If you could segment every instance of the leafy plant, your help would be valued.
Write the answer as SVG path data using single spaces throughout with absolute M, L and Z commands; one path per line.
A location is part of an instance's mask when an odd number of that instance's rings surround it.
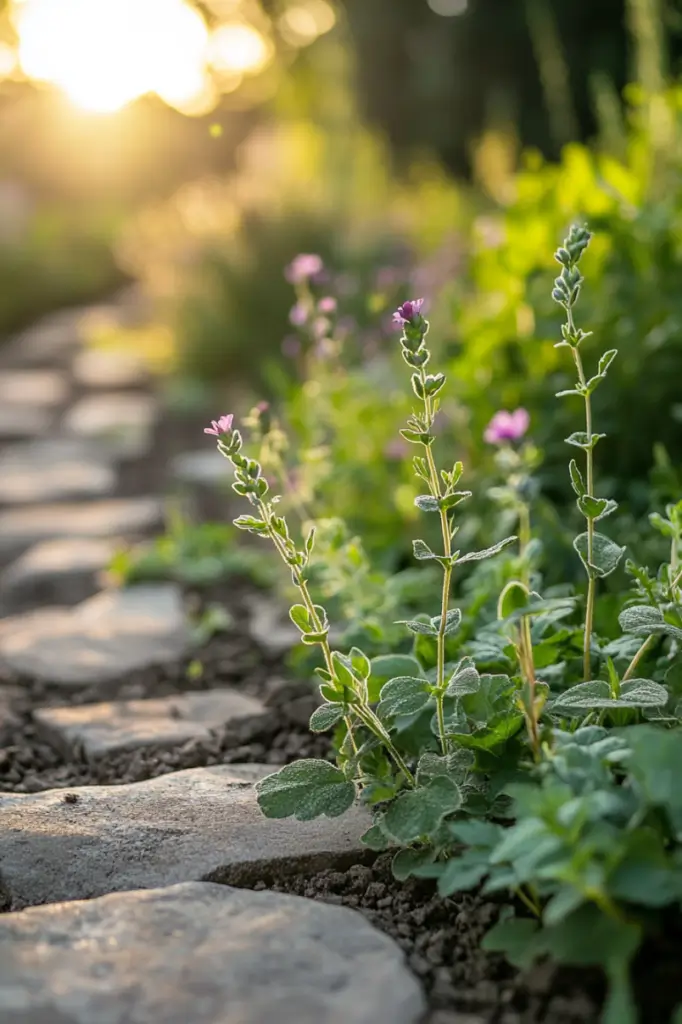
M 304 646 L 320 651 L 320 705 L 309 722 L 314 732 L 333 731 L 337 765 L 315 759 L 290 765 L 259 783 L 259 804 L 266 815 L 301 819 L 342 814 L 356 798 L 373 808 L 373 823 L 364 838 L 372 850 L 394 849 L 394 874 L 435 878 L 441 895 L 479 887 L 486 893 L 507 893 L 508 905 L 484 942 L 523 967 L 548 954 L 562 963 L 600 965 L 610 983 L 603 1019 L 610 1024 L 637 1020 L 628 974 L 641 943 L 665 925 L 665 911 L 682 901 L 682 799 L 676 782 L 682 750 L 682 619 L 680 551 L 682 504 L 669 504 L 665 516 L 653 513 L 652 526 L 671 542 L 668 561 L 654 574 L 632 560 L 626 562 L 633 590 L 607 594 L 596 583 L 617 571 L 625 552 L 594 526 L 617 509 L 614 500 L 596 496 L 592 453 L 601 436 L 594 431 L 591 397 L 605 378 L 616 353 L 611 349 L 599 358 L 595 376 L 587 377 L 583 353 L 589 335 L 576 325 L 573 313 L 584 283 L 579 264 L 592 236 L 584 226 L 575 226 L 555 255 L 561 270 L 551 293 L 566 313 L 559 346 L 570 348 L 578 379 L 568 393 L 584 400 L 585 430 L 571 434 L 567 442 L 585 453 L 585 470 L 572 458 L 568 472 L 586 528 L 573 542 L 588 581 L 584 594 L 569 585 L 543 588 L 539 552 L 534 549 L 532 491 L 510 484 L 504 496 L 522 525 L 521 551 L 508 563 L 520 571 L 482 601 L 475 593 L 463 607 L 451 607 L 453 576 L 461 565 L 483 562 L 516 544 L 512 536 L 471 552 L 455 546 L 461 535 L 458 509 L 471 495 L 459 489 L 464 469 L 460 461 L 438 470 L 435 425 L 446 375 L 432 370 L 422 299 L 403 303 L 394 315 L 417 406 L 400 435 L 418 450 L 411 463 L 422 492 L 414 499 L 418 509 L 439 522 L 440 544 L 414 539 L 414 559 L 441 572 L 440 606 L 400 622 L 412 644 L 375 657 L 357 645 L 343 652 L 331 646 L 329 612 L 312 596 L 315 526 L 297 544 L 258 460 L 248 457 L 232 416 L 223 416 L 208 429 L 235 470 L 234 490 L 251 504 L 253 513 L 237 518 L 237 527 L 269 540 L 289 569 L 300 600 L 289 611 Z M 518 424 L 490 441 L 511 446 L 507 465 L 523 477 L 530 466 L 514 447 L 524 433 Z M 497 616 L 480 616 L 492 601 Z

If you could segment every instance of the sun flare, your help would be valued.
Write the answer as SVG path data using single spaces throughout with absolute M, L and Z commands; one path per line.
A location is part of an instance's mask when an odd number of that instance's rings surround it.
M 143 94 L 155 93 L 175 105 L 192 102 L 205 87 L 204 69 L 209 37 L 207 26 L 198 11 L 183 0 L 74 0 L 24 0 L 17 12 L 17 27 L 19 38 L 19 58 L 23 72 L 32 78 L 49 82 L 61 88 L 73 103 L 84 110 L 101 113 L 115 112 Z

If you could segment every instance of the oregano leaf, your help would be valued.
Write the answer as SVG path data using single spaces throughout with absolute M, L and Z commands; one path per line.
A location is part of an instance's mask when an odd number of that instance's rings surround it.
M 309 727 L 312 732 L 321 733 L 329 730 L 341 721 L 344 716 L 344 708 L 343 704 L 335 703 L 328 703 L 321 706 L 314 711 L 310 718 Z
M 517 536 L 511 536 L 485 549 L 464 554 L 456 559 L 458 565 L 469 562 L 482 560 L 497 554 L 513 543 L 517 540 Z
M 301 821 L 308 821 L 320 816 L 337 817 L 351 807 L 355 797 L 355 786 L 348 781 L 340 770 L 327 761 L 319 759 L 308 759 L 292 763 L 259 781 L 256 786 L 258 804 L 266 817 L 275 818 L 293 817 Z
M 621 547 L 604 535 L 596 531 L 593 535 L 593 542 L 592 561 L 588 561 L 588 534 L 584 533 L 575 538 L 573 546 L 580 557 L 589 575 L 594 578 L 604 578 L 611 574 L 617 567 L 626 549 Z
M 445 776 L 439 776 L 430 781 L 428 785 L 401 794 L 389 807 L 383 820 L 383 827 L 390 836 L 401 843 L 408 843 L 429 835 L 435 831 L 446 816 L 457 811 L 461 807 L 462 799 L 459 788 L 454 781 Z
M 427 705 L 431 697 L 428 687 L 429 685 L 425 679 L 413 677 L 398 677 L 388 681 L 381 690 L 381 697 L 377 712 L 381 719 L 393 718 L 398 715 L 409 715 L 420 711 Z

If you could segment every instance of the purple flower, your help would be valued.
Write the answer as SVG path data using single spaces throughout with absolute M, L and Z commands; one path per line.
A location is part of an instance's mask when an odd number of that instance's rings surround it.
M 321 273 L 323 269 L 323 262 L 320 256 L 316 254 L 298 254 L 285 269 L 285 277 L 292 284 L 299 284 Z
M 297 302 L 290 311 L 289 316 L 290 323 L 294 326 L 299 327 L 304 326 L 308 318 L 308 306 L 302 302 Z
M 233 414 L 222 415 L 217 421 L 212 421 L 211 427 L 204 429 L 204 433 L 218 437 L 230 433 L 234 417 Z
M 328 296 L 321 298 L 318 304 L 318 310 L 320 313 L 329 315 L 335 313 L 337 308 L 337 300 L 332 296 Z
M 267 413 L 270 409 L 270 404 L 266 401 L 260 401 L 255 407 L 258 413 L 261 414 Z
M 423 298 L 413 300 L 409 300 L 403 303 L 393 314 L 393 323 L 402 327 L 404 324 L 413 324 L 416 317 L 420 315 L 424 300 Z
M 296 358 L 301 353 L 301 341 L 294 335 L 288 335 L 283 339 L 281 348 L 285 357 L 292 359 Z
M 529 413 L 523 408 L 519 408 L 512 412 L 500 410 L 493 416 L 484 433 L 484 440 L 488 443 L 497 445 L 520 440 L 527 432 L 530 422 Z

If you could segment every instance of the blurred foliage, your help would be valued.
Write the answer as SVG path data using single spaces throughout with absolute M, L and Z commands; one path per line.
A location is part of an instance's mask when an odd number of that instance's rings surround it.
M 111 245 L 115 218 L 100 213 L 84 218 L 62 207 L 48 207 L 35 212 L 26 210 L 25 217 L 14 193 L 0 195 L 0 266 L 0 337 L 20 328 L 42 314 L 58 307 L 89 302 L 104 295 L 123 282 L 124 277 L 114 259 Z
M 460 396 L 471 411 L 473 437 L 479 436 L 495 408 L 524 405 L 531 411 L 533 437 L 546 452 L 544 484 L 551 497 L 561 500 L 568 495 L 563 439 L 568 436 L 575 412 L 570 399 L 557 406 L 551 394 L 568 386 L 565 365 L 552 345 L 558 338 L 558 322 L 550 296 L 555 267 L 545 254 L 575 216 L 587 218 L 597 237 L 586 261 L 588 282 L 582 302 L 582 318 L 601 343 L 619 348 L 611 386 L 595 396 L 596 415 L 608 436 L 597 456 L 598 471 L 612 480 L 620 499 L 629 499 L 637 512 L 648 505 L 647 482 L 656 441 L 674 457 L 682 441 L 682 406 L 677 382 L 682 371 L 682 300 L 679 284 L 682 268 L 682 92 L 674 89 L 665 98 L 647 102 L 632 89 L 629 129 L 621 154 L 572 145 L 566 148 L 558 165 L 547 164 L 533 154 L 513 182 L 512 199 L 500 213 L 478 222 L 470 240 L 470 260 L 465 288 L 456 282 L 442 298 L 451 313 L 452 371 L 460 386 Z

